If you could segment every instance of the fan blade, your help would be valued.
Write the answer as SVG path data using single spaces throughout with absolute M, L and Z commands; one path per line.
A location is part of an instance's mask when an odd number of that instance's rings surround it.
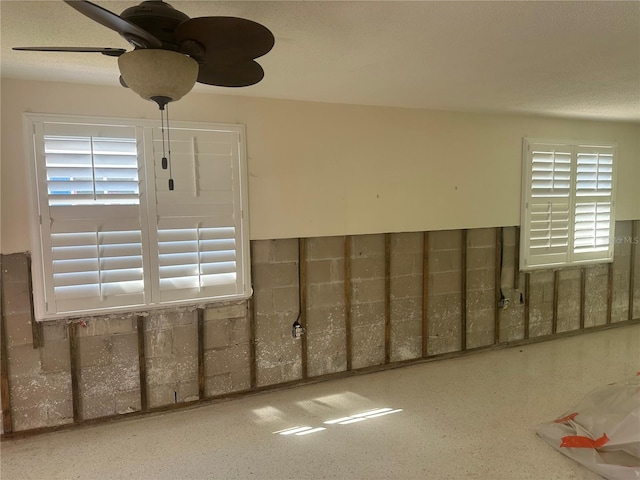
M 200 63 L 222 65 L 230 65 L 247 60 L 252 60 L 268 53 L 272 48 L 275 42 L 274 37 L 270 30 L 258 23 L 245 19 L 233 17 L 201 17 L 188 20 L 180 24 L 176 30 L 176 37 L 179 43 L 194 41 L 199 43 L 205 50 L 203 57 L 197 59 Z
M 13 50 L 26 51 L 34 51 L 57 52 L 89 52 L 100 53 L 104 55 L 116 57 L 121 55 L 127 51 L 119 48 L 111 48 L 107 47 L 103 48 L 95 47 L 14 47 Z
M 243 87 L 255 84 L 261 81 L 264 76 L 264 72 L 261 66 L 256 62 L 252 60 L 241 62 L 231 65 L 206 63 L 200 65 L 197 81 L 201 83 L 218 86 L 229 87 Z
M 135 47 L 146 48 L 161 48 L 162 44 L 156 37 L 143 29 L 124 19 L 114 13 L 86 0 L 63 0 L 69 5 L 81 13 L 93 20 L 117 32 L 130 43 Z

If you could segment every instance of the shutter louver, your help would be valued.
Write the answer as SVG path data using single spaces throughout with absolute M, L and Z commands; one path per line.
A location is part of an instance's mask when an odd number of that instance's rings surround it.
M 570 203 L 571 187 L 571 151 L 561 146 L 545 145 L 531 145 L 529 151 L 529 189 L 530 193 L 526 210 L 527 215 L 526 224 L 528 232 L 527 241 L 527 254 L 526 258 L 527 266 L 533 266 L 541 264 L 560 263 L 567 260 L 570 237 L 571 213 Z
M 168 172 L 161 168 L 162 147 L 160 133 L 154 130 L 154 150 L 156 181 L 156 209 L 158 220 L 157 238 L 159 289 L 159 297 L 161 302 L 175 302 L 189 299 L 242 296 L 245 292 L 242 258 L 243 240 L 240 182 L 239 141 L 237 133 L 227 131 L 171 129 L 171 165 L 174 182 L 174 191 L 169 191 L 167 186 Z
M 574 224 L 574 244 L 573 251 L 576 259 L 582 259 L 607 258 L 611 243 L 612 233 L 612 215 L 613 163 L 613 152 L 607 148 L 580 148 L 577 154 L 576 177 L 576 187 L 575 192 L 576 198 Z
M 138 158 L 136 128 L 104 125 L 82 125 L 45 122 L 42 127 L 42 157 L 37 164 L 44 175 L 43 189 L 47 191 L 40 204 L 41 211 L 47 212 L 49 221 L 41 226 L 43 233 L 43 255 L 49 259 L 44 272 L 50 279 L 46 282 L 47 314 L 67 314 L 145 304 L 145 284 L 142 234 L 139 209 L 140 197 Z

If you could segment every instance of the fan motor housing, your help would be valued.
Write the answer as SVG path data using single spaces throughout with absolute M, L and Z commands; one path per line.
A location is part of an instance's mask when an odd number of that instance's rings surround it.
M 160 40 L 163 44 L 164 49 L 179 51 L 180 47 L 175 36 L 175 29 L 183 22 L 190 19 L 187 15 L 177 10 L 167 2 L 155 0 L 147 0 L 136 6 L 130 7 L 123 11 L 120 17 L 132 23 L 150 33 Z

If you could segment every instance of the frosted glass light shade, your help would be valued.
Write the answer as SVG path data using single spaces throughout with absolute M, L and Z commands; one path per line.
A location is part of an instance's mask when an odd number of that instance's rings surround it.
M 188 56 L 174 51 L 157 49 L 137 49 L 123 54 L 118 57 L 118 63 L 122 77 L 128 87 L 143 98 L 149 100 L 153 97 L 166 97 L 173 101 L 177 101 L 192 89 L 197 79 L 199 66 L 195 60 Z

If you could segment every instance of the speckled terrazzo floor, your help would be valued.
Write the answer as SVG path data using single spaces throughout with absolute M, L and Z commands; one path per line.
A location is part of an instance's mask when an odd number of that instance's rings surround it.
M 640 370 L 640 324 L 532 345 L 499 350 L 242 398 L 222 403 L 111 424 L 44 435 L 1 443 L 1 480 L 50 479 L 428 479 L 546 480 L 593 479 L 601 478 L 553 449 L 535 435 L 535 426 L 561 414 L 593 388 L 631 375 Z M 295 427 L 311 427 L 297 433 L 324 428 L 305 435 L 274 433 Z M 375 410 L 380 414 L 357 415 Z M 323 423 L 342 418 L 342 423 Z

